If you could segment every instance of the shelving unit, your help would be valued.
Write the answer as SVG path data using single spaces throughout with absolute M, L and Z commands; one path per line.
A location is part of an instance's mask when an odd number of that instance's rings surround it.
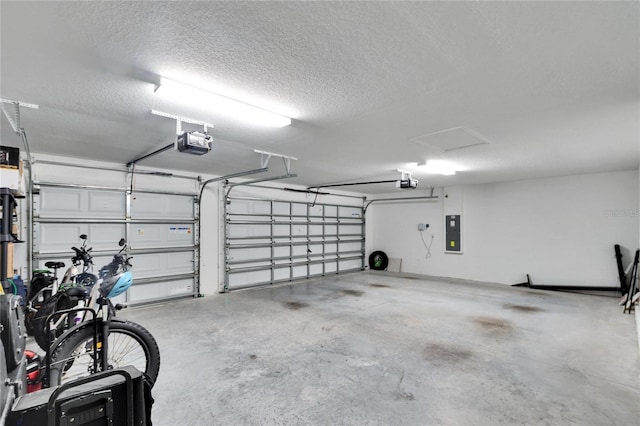
M 8 264 L 10 247 L 10 243 L 16 243 L 23 242 L 18 239 L 17 235 L 12 232 L 13 218 L 15 209 L 17 205 L 17 200 L 25 197 L 21 195 L 16 195 L 10 188 L 0 188 L 0 193 L 2 209 L 2 219 L 0 231 L 0 242 L 1 246 L 0 261 L 0 277 L 3 287 L 7 288 L 9 284 L 7 280 L 11 272 Z

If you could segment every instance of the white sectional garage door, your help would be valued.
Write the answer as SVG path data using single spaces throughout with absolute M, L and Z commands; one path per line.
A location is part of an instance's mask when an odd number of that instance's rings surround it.
M 362 207 L 325 204 L 316 204 L 237 197 L 227 199 L 225 217 L 225 290 L 230 290 L 358 270 L 364 269 L 364 220 Z
M 168 297 L 193 295 L 197 292 L 198 238 L 196 197 L 192 194 L 185 194 L 150 191 L 135 191 L 132 196 L 126 190 L 101 187 L 85 187 L 64 184 L 40 183 L 34 192 L 33 243 L 34 267 L 42 267 L 47 260 L 60 260 L 69 265 L 72 254 L 71 247 L 80 245 L 79 234 L 88 234 L 88 247 L 94 247 L 94 274 L 102 266 L 110 261 L 119 248 L 118 244 L 119 238 L 126 238 L 130 246 L 133 266 L 134 284 L 120 299 L 133 303 L 162 300 Z

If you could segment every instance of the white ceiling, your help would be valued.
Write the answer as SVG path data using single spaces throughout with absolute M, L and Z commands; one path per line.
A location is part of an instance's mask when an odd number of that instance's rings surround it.
M 39 110 L 22 109 L 22 121 L 33 152 L 125 163 L 174 141 L 175 122 L 149 114 L 154 109 L 215 123 L 213 153 L 199 157 L 168 151 L 139 163 L 143 165 L 221 175 L 259 167 L 259 156 L 251 152 L 254 148 L 297 157 L 292 169 L 299 177 L 289 182 L 307 185 L 344 181 L 395 179 L 400 174 L 393 171 L 427 159 L 447 159 L 467 169 L 451 177 L 414 172 L 421 185 L 464 184 L 637 168 L 640 148 L 639 113 L 640 2 L 108 2 L 1 2 L 0 97 L 41 105 Z M 159 75 L 210 89 L 294 117 L 293 125 L 279 129 L 262 128 L 237 121 L 218 112 L 170 101 L 153 92 L 153 79 Z M 444 152 L 411 139 L 461 126 L 492 143 Z M 22 144 L 2 117 L 1 144 L 18 146 Z M 347 188 L 364 192 L 393 192 L 393 184 Z M 284 166 L 271 159 L 271 174 L 283 174 Z

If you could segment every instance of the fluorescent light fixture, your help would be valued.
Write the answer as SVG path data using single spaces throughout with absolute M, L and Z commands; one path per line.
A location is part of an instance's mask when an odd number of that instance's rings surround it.
M 455 175 L 456 170 L 461 170 L 455 166 L 451 163 L 447 161 L 443 160 L 428 160 L 426 163 L 422 162 L 418 163 L 418 167 L 424 167 L 427 173 L 431 173 L 444 175 L 448 176 L 451 175 Z
M 156 90 L 157 93 L 160 93 L 178 101 L 204 108 L 211 109 L 249 122 L 255 124 L 281 128 L 291 124 L 291 118 L 227 97 L 202 89 L 186 84 L 162 77 L 160 85 Z

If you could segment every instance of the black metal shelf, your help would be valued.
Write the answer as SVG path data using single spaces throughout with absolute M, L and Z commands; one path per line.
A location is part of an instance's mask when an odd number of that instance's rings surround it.
M 0 194 L 2 210 L 2 218 L 0 230 L 0 278 L 3 287 L 8 287 L 9 284 L 7 280 L 9 271 L 8 270 L 8 253 L 9 243 L 19 243 L 23 242 L 16 235 L 12 233 L 13 215 L 14 210 L 17 205 L 17 199 L 26 198 L 22 195 L 16 194 L 9 188 L 0 188 Z

